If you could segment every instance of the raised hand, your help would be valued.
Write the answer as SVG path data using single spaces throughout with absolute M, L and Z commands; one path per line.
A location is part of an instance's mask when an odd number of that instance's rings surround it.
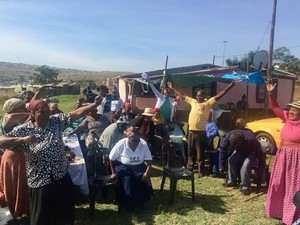
M 167 84 L 168 88 L 172 90 L 173 89 L 173 85 L 172 82 L 168 81 Z
M 269 92 L 273 92 L 275 90 L 276 84 L 275 82 L 274 84 L 271 78 L 268 78 L 266 84 L 266 90 Z

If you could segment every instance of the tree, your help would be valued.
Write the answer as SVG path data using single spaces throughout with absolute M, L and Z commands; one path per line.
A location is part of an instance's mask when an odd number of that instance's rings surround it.
M 273 55 L 274 63 L 278 65 L 281 70 L 284 70 L 294 74 L 298 77 L 300 74 L 300 60 L 293 55 L 292 56 L 290 50 L 286 47 L 281 47 L 276 49 L 275 48 Z
M 255 51 L 251 51 L 247 54 L 249 55 L 246 55 L 240 60 L 239 61 L 237 57 L 236 57 L 232 59 L 227 59 L 226 62 L 228 66 L 231 66 L 238 65 L 241 70 L 247 71 L 247 61 L 249 61 L 249 65 L 252 65 L 253 64 L 254 56 L 256 52 Z
M 292 56 L 290 50 L 286 47 L 281 47 L 276 49 L 273 52 L 273 64 L 278 65 L 279 69 L 295 74 L 298 78 L 300 75 L 300 60 L 293 55 Z M 247 71 L 247 60 L 249 60 L 249 65 L 253 65 L 253 60 L 256 53 L 256 51 L 250 51 L 247 55 L 240 60 L 236 57 L 232 59 L 227 59 L 226 62 L 228 66 L 231 66 L 238 65 L 241 70 Z
M 34 79 L 34 83 L 40 84 L 44 84 L 56 82 L 58 81 L 57 78 L 59 71 L 51 68 L 45 65 L 42 65 L 34 70 L 40 73 L 34 73 L 35 77 Z

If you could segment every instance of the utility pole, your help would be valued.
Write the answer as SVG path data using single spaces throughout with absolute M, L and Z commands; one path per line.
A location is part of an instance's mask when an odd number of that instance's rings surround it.
M 273 0 L 273 10 L 272 15 L 271 32 L 270 37 L 269 50 L 268 67 L 268 75 L 267 73 L 268 78 L 272 78 L 272 60 L 273 52 L 274 36 L 275 28 L 276 12 L 277 4 L 277 0 Z
M 224 45 L 223 51 L 223 55 L 222 68 L 224 66 L 225 52 L 225 48 L 227 41 L 223 41 Z
M 277 0 L 273 0 L 273 10 L 272 15 L 271 32 L 270 37 L 268 62 L 268 67 L 267 78 L 272 78 L 272 64 L 273 48 L 274 40 L 275 24 L 276 16 Z M 267 96 L 267 92 L 265 90 L 265 103 L 266 115 L 268 119 L 269 111 L 269 104 Z

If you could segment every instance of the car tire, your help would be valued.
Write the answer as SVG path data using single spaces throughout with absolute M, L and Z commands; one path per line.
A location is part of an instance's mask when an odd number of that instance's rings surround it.
M 267 154 L 274 155 L 276 154 L 277 148 L 274 140 L 271 135 L 270 135 L 266 133 L 259 133 L 256 137 L 261 144 L 264 152 Z

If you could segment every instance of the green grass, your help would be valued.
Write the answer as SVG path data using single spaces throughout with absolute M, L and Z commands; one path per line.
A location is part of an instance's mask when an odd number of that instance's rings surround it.
M 58 101 L 58 103 L 59 109 L 66 113 L 74 110 L 75 103 L 76 103 L 78 99 L 82 97 L 82 95 L 65 95 L 61 96 L 55 96 L 55 100 L 56 98 Z
M 235 224 L 239 225 L 244 224 L 270 225 L 274 224 L 283 224 L 278 220 L 270 219 L 265 216 L 264 205 L 266 194 L 262 193 L 258 194 L 254 193 L 248 196 L 242 195 L 238 189 L 230 191 L 228 191 L 222 185 L 225 179 L 208 177 L 199 178 L 195 178 L 195 201 L 191 201 L 191 182 L 183 180 L 178 181 L 174 202 L 172 205 L 168 205 L 169 189 L 169 180 L 167 179 L 163 192 L 159 192 L 162 175 L 162 168 L 157 165 L 153 167 L 151 180 L 155 193 L 155 198 L 146 204 L 146 209 L 140 210 L 130 214 L 125 212 L 118 214 L 116 205 L 112 204 L 113 193 L 111 191 L 108 200 L 103 200 L 98 192 L 98 201 L 96 204 L 95 217 L 91 220 L 88 216 L 88 200 L 83 198 L 77 202 L 76 209 L 76 219 L 82 221 L 85 225 L 108 224 L 123 224 L 121 225 L 140 224 L 146 225 L 155 224 L 210 224 Z M 253 189 L 256 189 L 254 184 Z
M 93 225 L 102 224 L 111 224 L 109 225 L 120 224 L 124 225 L 139 224 L 147 225 L 154 224 L 162 224 L 166 225 L 171 224 L 222 224 L 239 225 L 243 224 L 264 225 L 271 225 L 282 224 L 281 221 L 268 218 L 265 216 L 264 205 L 266 194 L 258 194 L 253 193 L 249 196 L 244 196 L 237 190 L 227 191 L 222 185 L 224 180 L 220 178 L 202 177 L 204 178 L 195 178 L 195 201 L 191 202 L 191 187 L 190 182 L 182 180 L 178 181 L 174 204 L 168 205 L 169 187 L 169 181 L 167 178 L 164 190 L 159 192 L 162 175 L 162 171 L 161 166 L 153 166 L 151 179 L 155 194 L 155 198 L 146 204 L 146 209 L 130 214 L 124 212 L 118 214 L 116 205 L 111 204 L 113 197 L 111 191 L 108 200 L 102 200 L 99 193 L 96 205 L 95 216 L 93 220 L 89 219 L 88 214 L 88 201 L 87 197 L 78 195 L 76 199 L 76 219 L 82 222 L 77 224 Z M 64 96 L 57 96 L 59 107 L 62 111 L 67 112 L 74 110 L 75 103 L 80 97 L 80 95 L 66 95 Z M 4 103 L 9 97 L 4 94 L 0 98 L 0 108 L 2 108 Z M 295 100 L 300 100 L 299 89 L 295 93 Z

